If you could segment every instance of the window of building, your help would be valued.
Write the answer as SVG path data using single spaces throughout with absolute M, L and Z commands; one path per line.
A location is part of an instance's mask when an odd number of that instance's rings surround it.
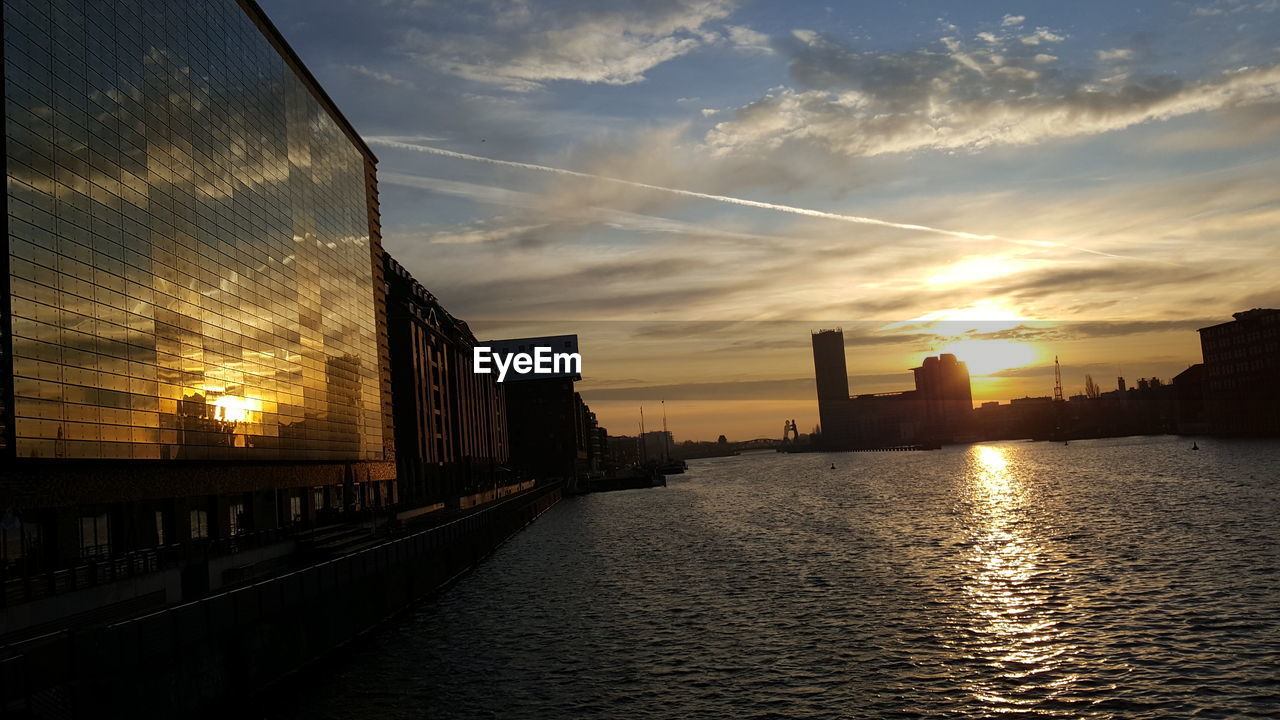
M 110 554 L 109 529 L 109 519 L 106 512 L 80 516 L 80 532 L 81 556 L 86 558 L 97 557 L 104 557 Z
M 302 496 L 293 496 L 289 498 L 290 523 L 298 523 L 302 521 Z
M 38 556 L 42 538 L 41 528 L 38 524 L 24 523 L 17 515 L 10 511 L 6 511 L 0 518 L 0 566 L 23 560 L 29 560 Z
M 155 511 L 155 522 L 156 544 L 158 546 L 164 546 L 166 541 L 164 515 L 163 511 Z
M 204 539 L 209 537 L 208 528 L 208 513 L 204 510 L 190 510 L 191 539 Z
M 325 488 L 321 486 L 314 488 L 314 496 L 313 500 L 315 509 L 318 511 L 325 507 Z
M 230 535 L 234 537 L 244 534 L 246 531 L 245 523 L 246 519 L 245 514 L 245 505 L 242 503 L 234 503 L 229 507 L 230 531 Z

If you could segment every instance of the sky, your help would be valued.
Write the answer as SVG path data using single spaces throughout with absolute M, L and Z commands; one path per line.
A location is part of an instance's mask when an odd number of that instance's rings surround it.
M 897 2 L 827 3 L 702 0 L 645 1 L 262 0 L 265 10 L 378 156 L 384 247 L 484 339 L 578 333 L 583 356 L 581 391 L 611 434 L 635 434 L 641 404 L 653 429 L 663 399 L 676 440 L 779 436 L 787 418 L 806 431 L 817 422 L 809 333 L 825 327 L 843 327 L 853 394 L 911 389 L 911 370 L 927 355 L 951 351 L 970 365 L 976 402 L 1052 394 L 1054 356 L 1061 358 L 1066 393 L 1079 392 L 1087 373 L 1109 388 L 1117 376 L 1170 378 L 1201 358 L 1196 328 L 1227 321 L 1240 309 L 1279 305 L 1280 0 L 1204 0 L 1197 2 Z

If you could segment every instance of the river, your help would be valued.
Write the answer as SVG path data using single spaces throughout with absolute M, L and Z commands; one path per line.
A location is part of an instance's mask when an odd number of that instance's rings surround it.
M 719 718 L 1030 717 L 1065 718 L 1280 717 L 1280 442 L 1214 440 L 1161 437 L 1051 443 L 991 443 L 921 452 L 786 455 L 762 454 L 694 461 L 666 487 L 568 498 L 452 587 L 275 690 L 268 718 Z

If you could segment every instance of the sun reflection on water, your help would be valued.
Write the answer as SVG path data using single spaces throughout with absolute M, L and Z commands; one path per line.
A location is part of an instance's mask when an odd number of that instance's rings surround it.
M 965 524 L 969 538 L 959 566 L 969 618 L 962 643 L 969 658 L 1000 671 L 994 678 L 984 672 L 967 685 L 968 692 L 982 704 L 997 712 L 1024 709 L 1059 695 L 1075 680 L 1065 664 L 1071 649 L 1052 602 L 1056 590 L 1048 585 L 1050 554 L 1036 528 L 1028 525 L 1030 497 L 1013 458 L 1016 448 L 980 445 L 971 449 Z

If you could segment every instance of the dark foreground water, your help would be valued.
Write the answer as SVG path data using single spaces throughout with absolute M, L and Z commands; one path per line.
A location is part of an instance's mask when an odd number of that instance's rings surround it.
M 1179 438 L 1128 438 L 1086 442 L 985 444 L 932 452 L 778 456 L 770 454 L 697 461 L 665 489 L 602 494 L 567 501 L 549 512 L 451 590 L 278 690 L 272 718 L 665 718 L 1050 717 L 1055 718 L 1280 717 L 1280 443 L 1200 441 L 1200 452 Z

